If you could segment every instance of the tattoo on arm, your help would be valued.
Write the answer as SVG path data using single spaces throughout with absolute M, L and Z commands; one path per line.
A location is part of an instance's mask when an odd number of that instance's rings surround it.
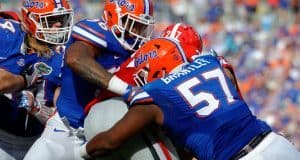
M 102 87 L 107 88 L 109 81 L 113 75 L 104 69 L 95 59 L 98 54 L 99 54 L 97 49 L 90 45 L 84 42 L 76 41 L 78 42 L 73 43 L 67 50 L 66 60 L 67 64 L 72 70 L 74 72 L 83 78 L 92 83 Z

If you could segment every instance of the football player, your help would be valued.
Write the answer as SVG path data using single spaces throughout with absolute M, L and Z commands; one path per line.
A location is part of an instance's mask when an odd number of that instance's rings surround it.
M 101 92 L 101 94 L 86 106 L 85 110 L 88 114 L 85 120 L 85 134 L 88 140 L 95 136 L 99 132 L 104 131 L 108 129 L 119 120 L 126 113 L 128 109 L 126 104 L 120 98 L 115 98 L 101 102 L 102 101 L 112 96 L 116 96 L 117 95 L 112 95 L 105 92 Z M 145 84 L 144 77 L 144 70 L 137 67 L 140 63 L 147 62 L 149 58 L 157 58 L 157 54 L 154 52 L 145 54 L 141 52 L 137 51 L 128 59 L 122 64 L 119 71 L 115 73 L 115 76 L 123 80 L 127 83 L 132 86 L 141 86 Z M 142 135 L 150 140 L 154 145 L 148 147 L 161 159 L 178 159 L 178 156 L 173 146 L 165 135 L 158 132 L 159 134 L 152 130 L 147 130 L 147 132 L 143 132 Z M 178 24 L 176 28 L 177 31 L 181 33 L 180 36 L 175 37 L 177 41 L 181 41 L 180 43 L 191 46 L 189 52 L 190 58 L 194 55 L 199 55 L 202 50 L 202 42 L 201 38 L 194 28 L 189 25 L 185 24 Z M 134 159 L 140 155 L 142 156 L 141 144 L 136 142 L 141 142 L 138 136 L 132 138 L 118 150 L 118 154 L 117 153 L 111 154 L 114 156 L 120 154 L 125 156 L 129 159 Z M 133 145 L 131 144 L 136 144 L 136 146 L 139 146 L 139 150 L 135 147 L 127 147 Z M 167 29 L 173 28 L 175 25 L 170 25 Z M 153 143 L 154 141 L 158 141 L 160 145 Z M 186 39 L 185 42 L 181 40 Z M 160 149 L 162 148 L 169 148 L 167 149 Z M 90 108 L 92 110 L 88 112 Z
M 106 0 L 104 8 L 104 13 L 102 19 L 84 19 L 79 21 L 73 28 L 71 38 L 66 49 L 65 64 L 62 70 L 62 84 L 60 94 L 57 100 L 57 113 L 47 121 L 46 127 L 41 137 L 31 148 L 24 159 L 73 159 L 76 152 L 73 150 L 75 145 L 80 145 L 85 141 L 82 138 L 82 129 L 85 116 L 84 107 L 88 102 L 94 98 L 99 87 L 107 88 L 110 90 L 119 94 L 125 93 L 126 87 L 119 87 L 119 83 L 114 82 L 115 77 L 111 82 L 111 73 L 115 72 L 123 61 L 129 57 L 131 53 L 138 48 L 142 44 L 149 39 L 152 32 L 154 23 L 153 16 L 153 6 L 151 0 L 127 0 L 123 1 L 117 0 Z M 64 148 L 71 151 L 67 152 L 59 148 Z M 113 81 L 113 85 L 108 84 Z
M 85 120 L 85 134 L 89 140 L 99 132 L 104 131 L 109 128 L 119 120 L 126 113 L 127 109 L 126 104 L 120 99 L 115 99 L 107 100 L 102 103 L 100 102 L 108 98 L 113 95 L 106 92 L 102 92 L 99 96 L 92 101 L 86 106 L 85 110 L 88 114 Z M 191 26 L 187 24 L 181 23 L 176 23 L 168 26 L 162 33 L 160 37 L 167 37 L 172 39 L 178 42 L 183 46 L 189 46 L 186 50 L 187 57 L 191 60 L 193 56 L 197 56 L 202 53 L 203 46 L 202 41 L 200 36 L 195 29 Z M 135 53 L 121 65 L 120 70 L 114 74 L 123 80 L 130 85 L 135 86 L 142 86 L 146 84 L 145 77 L 147 74 L 147 68 L 137 68 L 138 64 L 148 61 L 148 59 L 158 56 L 154 53 L 150 53 L 146 54 L 140 52 Z M 156 135 L 156 139 L 161 141 L 168 145 L 169 151 L 161 152 L 160 148 L 154 148 L 154 151 L 158 153 L 165 153 L 163 154 L 158 154 L 161 159 L 169 159 L 166 157 L 173 157 L 177 154 L 173 150 L 170 143 L 166 143 L 169 139 L 162 134 L 159 136 Z M 224 69 L 228 75 L 233 81 L 236 85 L 237 89 L 238 87 L 232 67 L 222 56 L 217 56 Z M 130 145 L 131 141 L 138 141 L 136 137 L 130 139 L 130 141 L 125 144 L 119 149 L 118 153 L 128 153 L 128 156 L 137 150 L 135 150 L 125 146 Z M 184 159 L 188 159 L 184 155 L 180 155 Z M 88 112 L 90 108 L 92 111 Z M 186 152 L 179 152 L 180 154 Z M 214 54 L 213 52 L 208 54 Z M 139 153 L 134 154 L 138 155 Z M 104 116 L 97 116 L 102 115 Z
M 193 57 L 192 62 L 188 57 L 187 51 L 190 46 L 182 46 L 176 41 L 170 38 L 160 38 L 149 41 L 138 50 L 144 55 L 151 54 L 158 55 L 138 64 L 138 69 L 143 70 L 143 81 L 147 83 L 146 85 L 129 90 L 123 97 L 127 100 L 130 106 L 129 110 L 122 119 L 117 122 L 114 126 L 106 131 L 99 133 L 80 149 L 82 157 L 91 158 L 107 154 L 115 150 L 128 139 L 141 131 L 148 125 L 153 123 L 162 127 L 173 140 L 176 145 L 184 148 L 198 159 L 214 159 L 218 160 L 231 159 L 291 159 L 295 160 L 300 158 L 300 154 L 294 146 L 285 138 L 273 132 L 269 126 L 264 122 L 258 119 L 252 114 L 247 105 L 240 96 L 235 86 L 225 73 L 223 68 L 218 58 L 214 55 L 204 55 Z
M 17 159 L 22 159 L 26 152 L 33 142 L 41 133 L 44 127 L 36 118 L 46 116 L 43 112 L 48 108 L 43 108 L 41 112 L 36 110 L 33 116 L 28 116 L 27 112 L 27 108 L 21 108 L 25 101 L 28 101 L 24 98 L 18 99 L 14 96 L 11 97 L 12 99 L 7 98 L 4 94 L 13 93 L 13 95 L 18 95 L 14 93 L 31 85 L 32 79 L 28 79 L 30 76 L 25 76 L 24 71 L 34 62 L 44 56 L 46 61 L 53 55 L 56 56 L 60 56 L 55 49 L 58 46 L 65 44 L 69 38 L 73 21 L 73 12 L 68 2 L 61 0 L 59 4 L 49 0 L 44 1 L 40 0 L 33 1 L 25 0 L 22 8 L 21 17 L 19 18 L 16 12 L 1 12 L 0 27 L 1 40 L 0 48 L 1 52 L 0 65 L 0 84 L 1 122 L 0 124 L 1 128 L 1 148 L 9 153 Z M 29 60 L 31 56 L 35 57 L 33 61 Z M 52 101 L 52 97 L 47 97 L 47 100 Z M 26 96 L 30 96 L 30 94 L 26 92 Z M 22 104 L 18 102 L 22 100 Z
M 160 36 L 162 37 L 166 37 L 173 38 L 181 43 L 181 45 L 186 46 L 191 46 L 184 52 L 189 55 L 191 51 L 190 50 L 194 51 L 192 50 L 196 47 L 194 46 L 198 46 L 201 44 L 197 44 L 196 38 L 191 38 L 197 36 L 197 32 L 196 31 L 192 26 L 185 24 L 179 23 L 175 23 L 177 24 L 173 24 L 167 27 L 162 32 Z M 222 65 L 226 74 L 230 79 L 233 83 L 238 91 L 240 96 L 242 97 L 235 74 L 233 67 L 223 56 L 218 56 L 216 52 L 212 49 L 210 52 L 206 53 L 200 53 L 203 54 L 211 54 L 217 56 L 217 57 Z M 201 43 L 202 46 L 202 41 L 200 41 Z M 202 51 L 201 49 L 200 52 Z

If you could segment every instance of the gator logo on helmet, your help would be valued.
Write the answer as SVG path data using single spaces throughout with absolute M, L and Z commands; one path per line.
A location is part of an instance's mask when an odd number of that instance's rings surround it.
M 128 10 L 126 11 L 134 11 L 135 9 L 135 5 L 130 3 L 129 1 L 125 0 L 109 0 L 110 3 L 112 3 L 116 2 L 119 6 L 120 7 L 124 7 Z
M 45 5 L 44 2 L 37 1 L 31 0 L 26 1 L 24 3 L 24 7 L 27 8 L 38 8 L 39 9 L 44 8 Z

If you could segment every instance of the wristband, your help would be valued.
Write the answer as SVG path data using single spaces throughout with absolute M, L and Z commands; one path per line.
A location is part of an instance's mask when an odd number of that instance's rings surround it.
M 79 153 L 80 151 L 80 156 L 85 159 L 91 159 L 92 157 L 87 153 L 86 146 L 87 143 L 83 145 L 80 147 Z
M 125 94 L 127 89 L 129 85 L 125 82 L 115 75 L 110 79 L 107 89 L 108 89 L 108 90 L 120 95 L 121 95 Z

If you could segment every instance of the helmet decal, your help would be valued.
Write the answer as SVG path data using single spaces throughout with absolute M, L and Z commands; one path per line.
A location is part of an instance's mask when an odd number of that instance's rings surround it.
M 135 9 L 135 4 L 133 4 L 127 0 L 109 0 L 110 3 L 115 3 L 120 7 L 125 7 L 127 11 L 134 11 Z
M 30 8 L 35 8 L 39 9 L 44 8 L 45 5 L 44 2 L 42 2 L 31 0 L 27 0 L 29 1 L 25 1 L 23 5 L 25 6 L 23 7 Z

